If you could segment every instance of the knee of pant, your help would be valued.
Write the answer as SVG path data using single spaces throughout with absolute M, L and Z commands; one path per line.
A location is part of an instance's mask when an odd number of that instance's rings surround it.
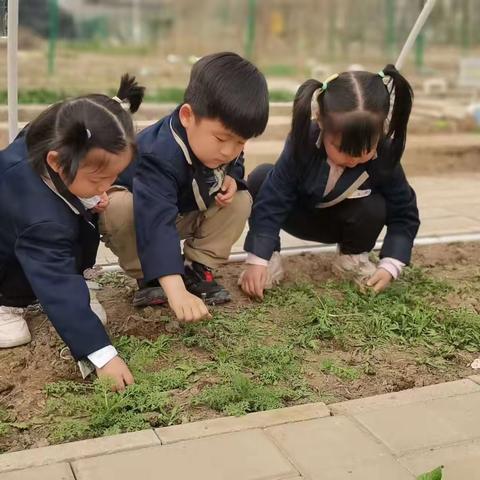
M 134 227 L 133 196 L 131 192 L 121 190 L 123 191 L 116 191 L 109 195 L 109 204 L 105 212 L 100 215 L 100 221 L 102 233 L 109 233 L 118 231 L 127 228 Z
M 246 221 L 249 217 L 251 212 L 252 204 L 252 198 L 249 192 L 245 190 L 237 191 L 234 196 L 230 205 L 227 207 L 230 211 L 231 215 L 239 220 Z
M 362 223 L 365 223 L 371 225 L 378 225 L 382 226 L 385 225 L 386 219 L 386 203 L 384 197 L 380 194 L 374 194 L 359 200 L 361 201 L 360 215 Z
M 255 198 L 259 191 L 265 179 L 268 174 L 273 168 L 273 164 L 261 164 L 254 169 L 248 176 L 247 183 L 248 189 L 253 198 Z

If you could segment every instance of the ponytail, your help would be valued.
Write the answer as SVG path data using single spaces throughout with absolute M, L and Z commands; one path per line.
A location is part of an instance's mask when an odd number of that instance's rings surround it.
M 135 153 L 135 131 L 131 114 L 137 111 L 142 102 L 145 88 L 137 84 L 135 77 L 125 74 L 121 78 L 116 97 L 111 97 L 101 94 L 91 94 L 59 102 L 43 112 L 28 125 L 26 133 L 26 142 L 31 164 L 35 171 L 40 175 L 47 175 L 46 160 L 49 151 L 55 151 L 59 152 L 58 161 L 67 185 L 73 182 L 82 163 L 90 150 L 97 147 L 112 153 L 117 153 L 130 146 Z
M 312 98 L 315 91 L 323 86 L 322 82 L 320 82 L 314 79 L 309 79 L 300 86 L 294 100 L 291 133 L 291 141 L 293 145 L 293 149 L 294 155 L 297 161 L 301 161 L 302 151 L 304 153 L 308 144 L 312 112 Z
M 392 146 L 397 153 L 401 155 L 405 146 L 408 123 L 412 107 L 413 99 L 413 92 L 409 83 L 401 73 L 396 69 L 394 65 L 390 64 L 383 69 L 384 74 L 392 79 L 394 100 L 392 108 L 390 121 L 388 126 L 387 137 L 392 139 Z
M 121 77 L 121 82 L 118 90 L 116 95 L 120 100 L 128 102 L 129 106 L 129 110 L 132 114 L 138 111 L 143 99 L 145 87 L 139 86 L 134 76 L 131 76 L 127 73 Z

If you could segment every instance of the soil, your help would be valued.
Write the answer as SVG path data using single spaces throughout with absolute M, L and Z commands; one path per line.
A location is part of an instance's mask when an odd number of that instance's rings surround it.
M 79 380 L 78 370 L 66 349 L 46 317 L 38 311 L 30 310 L 27 315 L 33 340 L 29 345 L 0 351 L 0 404 L 15 414 L 17 427 L 14 433 L 0 440 L 0 451 L 11 451 L 48 445 L 45 432 L 48 419 L 41 416 L 47 399 L 42 389 L 47 383 L 63 380 Z M 325 394 L 324 401 L 328 403 L 391 392 L 464 378 L 474 373 L 469 365 L 477 355 L 465 353 L 458 354 L 445 369 L 436 369 L 415 361 L 416 352 L 399 347 L 377 352 L 367 357 L 371 373 L 351 382 L 344 382 L 332 375 L 325 375 L 320 372 L 310 374 L 309 383 Z M 165 329 L 167 310 L 163 308 L 137 310 L 130 305 L 134 289 L 133 282 L 127 279 L 123 285 L 103 287 L 98 296 L 108 313 L 109 321 L 108 328 L 111 336 L 131 335 L 154 340 L 160 334 L 169 334 Z M 480 280 L 480 243 L 469 243 L 418 247 L 414 252 L 414 264 L 425 268 L 429 275 L 446 280 L 453 284 L 460 283 L 464 285 Z M 287 282 L 302 281 L 323 282 L 330 278 L 331 254 L 312 255 L 307 254 L 286 258 Z M 227 311 L 252 302 L 241 294 L 235 284 L 243 264 L 229 264 L 222 269 L 219 280 L 232 292 L 233 302 L 221 308 Z M 364 352 L 336 350 L 333 345 L 330 350 L 308 353 L 307 363 L 319 362 L 324 358 L 337 359 L 348 365 L 357 365 L 366 360 Z M 480 299 L 454 291 L 447 297 L 451 306 L 470 305 L 480 313 Z M 208 411 L 201 411 L 194 420 L 207 416 L 218 415 Z M 22 430 L 22 421 L 35 425 L 27 430 Z

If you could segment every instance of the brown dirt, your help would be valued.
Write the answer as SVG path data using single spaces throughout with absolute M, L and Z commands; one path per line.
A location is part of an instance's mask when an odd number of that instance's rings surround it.
M 309 382 L 327 403 L 395 391 L 463 378 L 473 373 L 469 366 L 475 354 L 458 354 L 441 369 L 414 361 L 423 352 L 397 347 L 375 351 L 373 355 L 358 351 L 346 352 L 332 345 L 320 352 L 308 354 L 305 368 Z M 31 310 L 27 316 L 33 339 L 29 345 L 0 351 L 0 404 L 16 413 L 16 423 L 26 422 L 33 423 L 35 427 L 4 439 L 7 444 L 0 440 L 0 449 L 5 450 L 16 450 L 47 445 L 43 428 L 49 420 L 42 416 L 46 399 L 43 389 L 45 384 L 61 380 L 78 380 L 79 376 L 75 365 L 53 328 L 44 315 Z M 109 330 L 112 336 L 133 335 L 143 338 L 154 339 L 160 334 L 168 334 L 165 329 L 167 310 L 162 308 L 137 310 L 130 305 L 134 284 L 127 281 L 126 285 L 115 287 L 105 287 L 98 296 L 109 314 Z M 425 268 L 429 274 L 453 283 L 460 282 L 464 285 L 480 281 L 480 243 L 441 245 L 415 248 L 414 263 Z M 323 282 L 330 278 L 329 266 L 331 259 L 331 254 L 318 255 L 303 255 L 286 258 L 287 281 L 302 281 Z M 326 375 L 318 367 L 321 359 L 334 358 L 348 365 L 368 367 L 368 374 L 355 381 L 343 382 L 333 375 Z M 233 303 L 221 308 L 228 310 L 252 303 L 241 294 L 236 286 L 236 280 L 242 268 L 242 264 L 228 264 L 221 272 L 220 281 L 232 291 Z M 451 306 L 470 305 L 480 312 L 480 299 L 454 292 L 448 295 Z M 211 411 L 200 411 L 192 420 L 212 415 Z M 190 349 L 189 354 L 197 355 L 201 360 L 204 353 Z

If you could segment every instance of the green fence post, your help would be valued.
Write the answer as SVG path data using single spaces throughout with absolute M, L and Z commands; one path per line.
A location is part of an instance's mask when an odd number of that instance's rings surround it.
M 48 0 L 48 7 L 49 29 L 49 35 L 48 58 L 48 71 L 49 75 L 53 74 L 55 70 L 55 66 L 56 46 L 58 37 L 59 23 L 59 13 L 58 0 Z
M 247 28 L 246 34 L 245 45 L 245 56 L 251 59 L 253 55 L 254 46 L 255 42 L 256 28 L 256 22 L 257 4 L 256 0 L 248 0 Z

